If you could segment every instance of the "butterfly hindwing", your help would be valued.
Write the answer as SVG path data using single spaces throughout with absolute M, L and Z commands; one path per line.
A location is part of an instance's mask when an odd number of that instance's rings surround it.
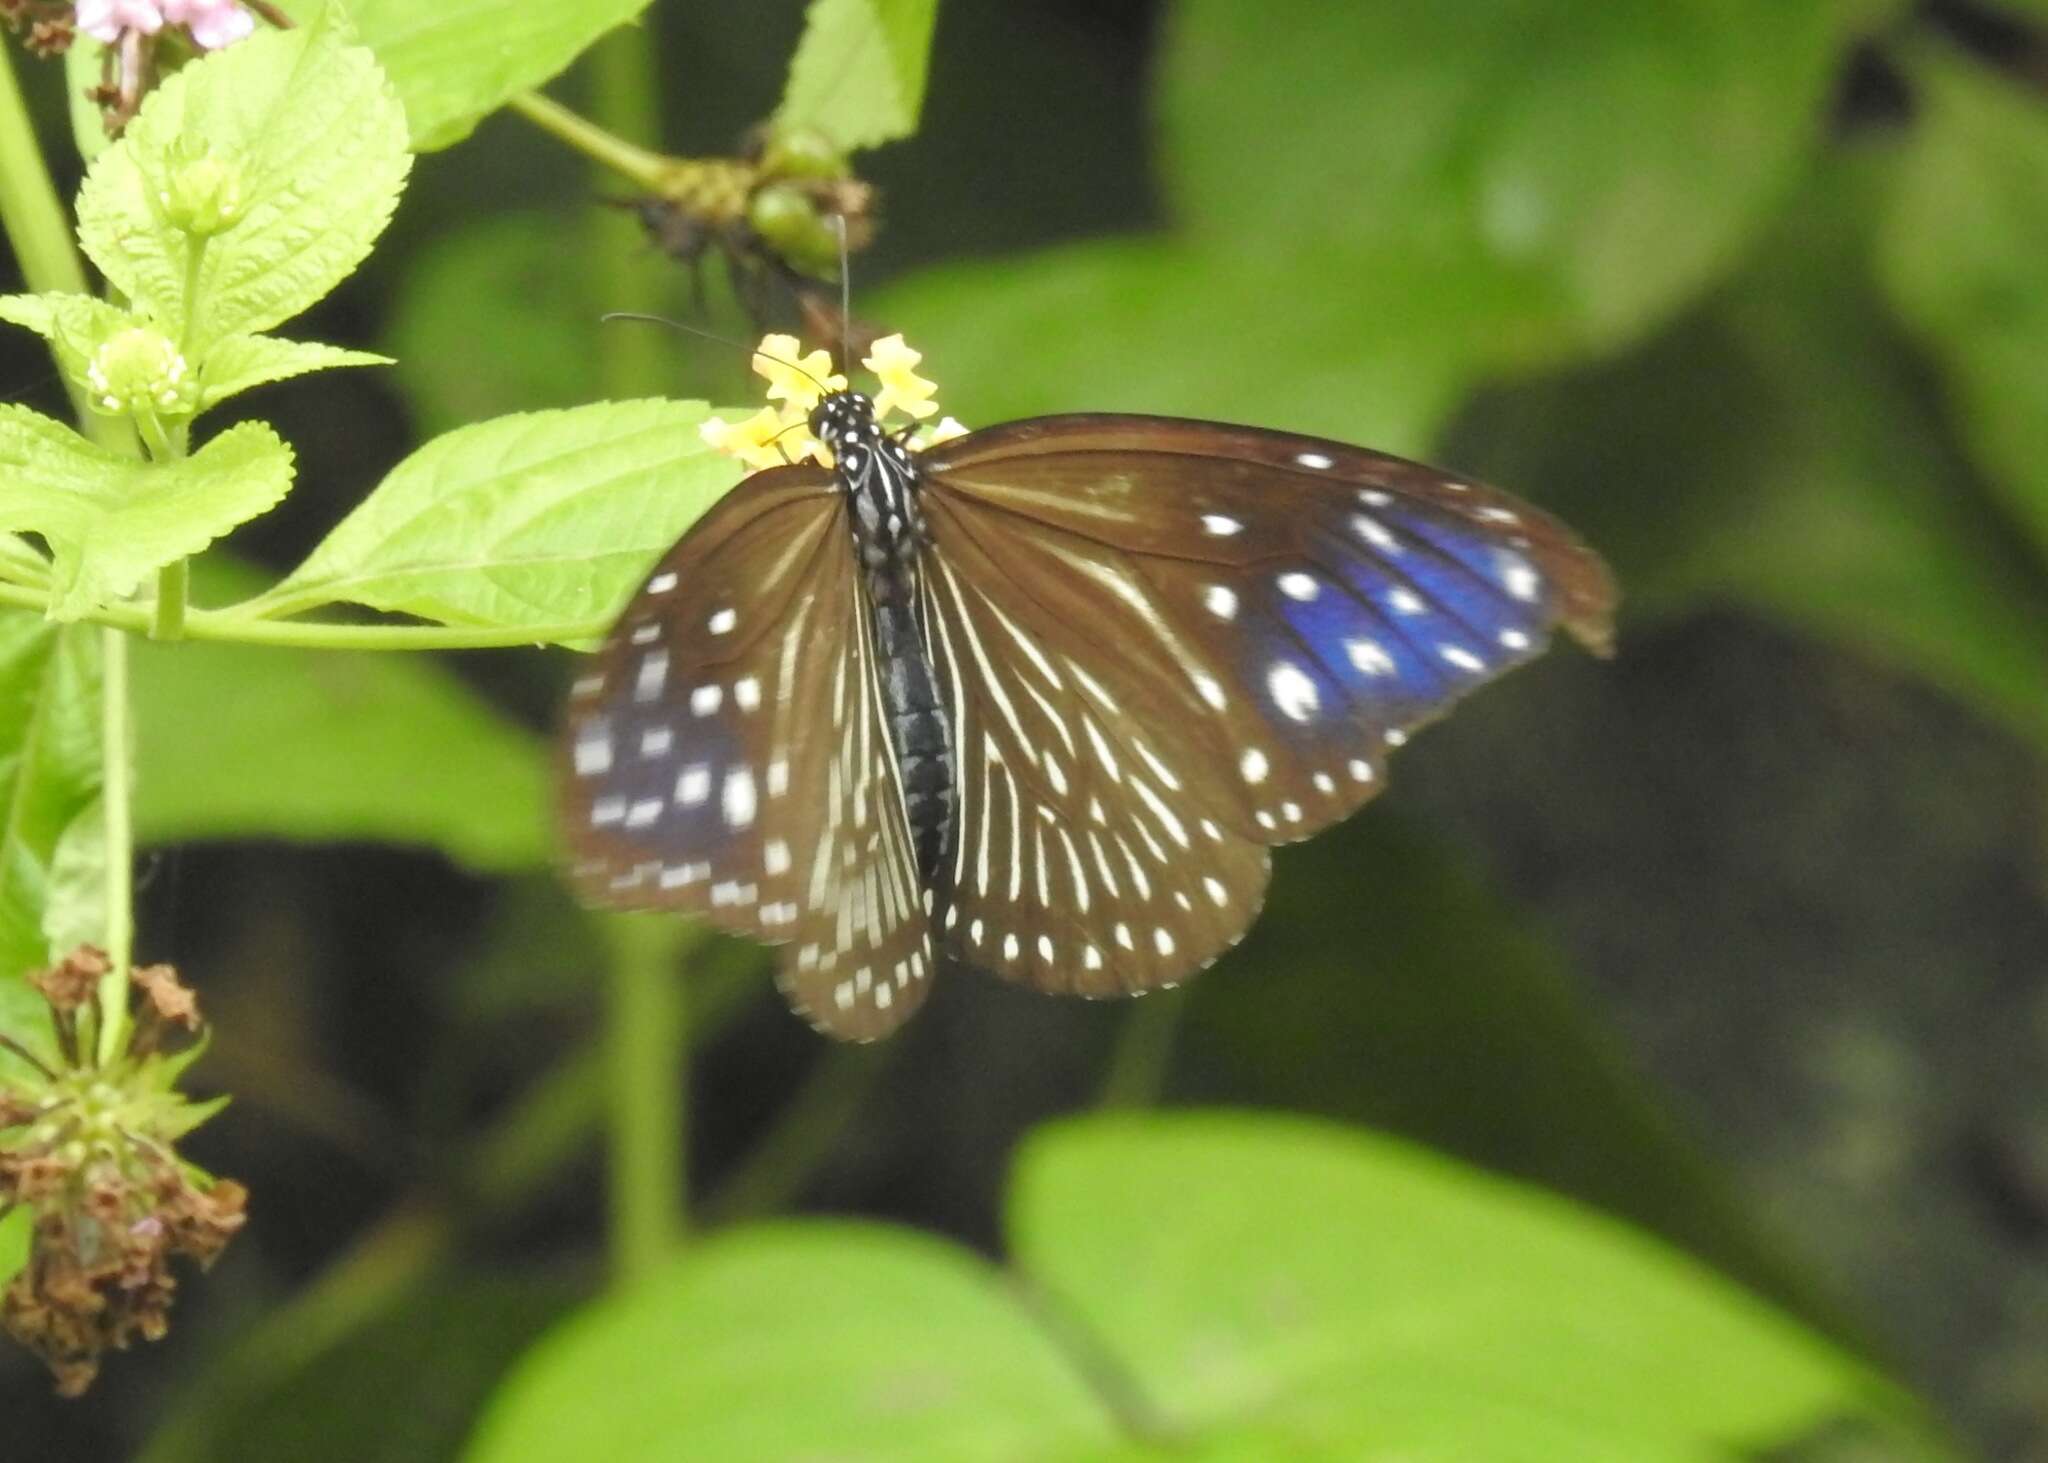
M 575 681 L 561 753 L 561 815 L 577 887 L 594 904 L 693 912 L 730 931 L 782 946 L 780 981 L 792 1004 L 816 1024 L 846 1039 L 867 1039 L 892 1029 L 921 1002 L 933 962 L 889 748 L 878 710 L 870 631 L 837 485 L 819 469 L 787 468 L 756 475 L 724 498 L 650 575 L 591 667 Z

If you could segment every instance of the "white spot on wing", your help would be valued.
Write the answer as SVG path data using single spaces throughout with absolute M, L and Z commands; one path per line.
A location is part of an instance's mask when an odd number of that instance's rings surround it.
M 1270 764 L 1265 754 L 1257 748 L 1247 748 L 1240 758 L 1240 770 L 1246 782 L 1255 785 L 1263 781 L 1268 773 Z
M 1317 470 L 1328 469 L 1334 465 L 1334 459 L 1326 454 L 1314 451 L 1304 451 L 1296 454 L 1295 460 L 1302 466 Z
M 1204 606 L 1216 617 L 1228 621 L 1234 619 L 1238 603 L 1236 594 L 1227 587 L 1220 585 L 1211 585 L 1206 588 L 1203 595 Z
M 693 714 L 699 717 L 706 717 L 716 713 L 722 703 L 723 696 L 722 687 L 713 684 L 696 687 L 692 692 L 690 698 L 690 707 Z
M 693 806 L 703 803 L 708 796 L 710 785 L 710 774 L 707 764 L 698 763 L 685 768 L 678 777 L 675 796 L 678 803 L 685 806 Z
M 735 828 L 744 828 L 752 824 L 756 811 L 756 790 L 752 771 L 743 767 L 729 771 L 724 780 L 721 804 L 723 815 L 728 825 Z
M 722 635 L 730 631 L 736 623 L 736 612 L 730 608 L 722 608 L 711 615 L 707 621 L 707 628 L 712 635 Z
M 1212 536 L 1226 537 L 1234 535 L 1241 531 L 1243 526 L 1238 520 L 1222 514 L 1203 514 L 1201 520 L 1204 530 Z
M 1294 600 L 1306 602 L 1314 600 L 1320 592 L 1320 586 L 1312 575 L 1297 570 L 1280 574 L 1275 582 L 1282 592 Z
M 1294 663 L 1282 661 L 1275 664 L 1268 673 L 1268 688 L 1278 709 L 1293 720 L 1306 723 L 1320 710 L 1319 692 L 1313 680 Z
M 647 582 L 646 592 L 650 594 L 662 594 L 671 591 L 678 582 L 677 575 L 672 572 L 664 572 L 654 576 Z

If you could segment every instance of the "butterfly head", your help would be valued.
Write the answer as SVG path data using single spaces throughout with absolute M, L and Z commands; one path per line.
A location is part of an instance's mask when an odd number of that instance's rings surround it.
M 848 389 L 826 393 L 809 412 L 808 423 L 811 433 L 837 456 L 843 456 L 844 447 L 874 442 L 881 434 L 873 399 L 862 393 Z

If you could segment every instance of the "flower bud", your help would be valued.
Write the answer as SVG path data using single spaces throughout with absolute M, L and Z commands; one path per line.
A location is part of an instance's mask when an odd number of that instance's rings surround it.
M 822 133 L 810 128 L 794 128 L 777 131 L 768 141 L 761 157 L 760 170 L 765 177 L 822 180 L 838 179 L 847 175 L 848 165 L 844 152 Z
M 792 268 L 815 277 L 835 278 L 838 270 L 839 237 L 806 194 L 796 186 L 772 184 L 757 190 L 749 201 L 748 222 L 756 234 Z
M 140 412 L 181 414 L 192 410 L 197 404 L 197 386 L 182 354 L 170 340 L 148 327 L 133 327 L 114 334 L 92 354 L 85 373 L 95 407 L 109 413 Z
M 195 238 L 205 238 L 224 232 L 240 221 L 244 210 L 241 165 L 207 150 L 202 143 L 198 149 L 181 149 L 171 165 L 159 199 L 168 223 Z

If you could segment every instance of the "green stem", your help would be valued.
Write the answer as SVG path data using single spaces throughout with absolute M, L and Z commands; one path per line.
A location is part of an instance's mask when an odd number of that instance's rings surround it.
M 591 122 L 541 94 L 530 92 L 514 95 L 509 106 L 547 133 L 648 193 L 660 193 L 678 161 L 636 145 Z
M 756 1144 L 715 1195 L 703 1207 L 704 1222 L 721 1225 L 776 1210 L 793 1198 L 860 1109 L 860 1102 L 885 1070 L 900 1044 L 883 1047 L 852 1047 L 829 1050 L 787 1104 L 769 1134 Z
M 305 649 L 409 651 L 519 647 L 596 639 L 607 633 L 608 618 L 523 627 L 366 624 L 276 621 L 251 618 L 237 610 L 186 610 L 183 632 L 188 639 Z M 101 606 L 83 618 L 94 623 L 146 634 L 153 626 L 152 611 L 126 603 Z M 47 588 L 0 582 L 0 604 L 47 612 L 51 597 Z
M 665 283 L 674 271 L 668 258 L 648 249 L 636 220 L 616 209 L 593 210 L 587 224 L 586 246 L 591 255 L 589 304 L 594 315 L 612 311 L 659 315 L 666 303 Z M 597 121 L 614 135 L 656 139 L 660 133 L 659 81 L 654 60 L 654 14 L 650 11 L 639 29 L 617 29 L 590 51 L 588 87 Z M 602 385 L 607 398 L 622 400 L 662 392 L 662 339 L 655 331 L 614 329 L 602 335 Z M 593 182 L 601 191 L 607 166 L 600 161 Z
M 646 1276 L 680 1244 L 686 1226 L 685 1111 L 683 1096 L 687 1079 L 687 1008 L 678 965 L 681 954 L 698 936 L 697 927 L 668 918 L 612 915 L 601 922 L 609 950 L 607 1030 L 611 1094 L 609 1188 L 612 1262 L 615 1282 L 627 1286 Z
M 184 638 L 189 582 L 188 561 L 180 559 L 158 571 L 154 619 L 149 632 L 154 639 L 169 641 Z
M 1146 1107 L 1158 1101 L 1185 1003 L 1184 989 L 1153 991 L 1131 1007 L 1124 1018 L 1100 1096 L 1101 1105 L 1108 1107 Z
M 105 945 L 112 967 L 101 980 L 98 990 L 99 1027 L 96 1058 L 103 1067 L 117 1061 L 127 1041 L 129 1021 L 129 977 L 132 964 L 134 927 L 132 894 L 133 834 L 130 805 L 130 735 L 128 681 L 128 634 L 120 629 L 102 628 L 102 739 L 105 894 Z

